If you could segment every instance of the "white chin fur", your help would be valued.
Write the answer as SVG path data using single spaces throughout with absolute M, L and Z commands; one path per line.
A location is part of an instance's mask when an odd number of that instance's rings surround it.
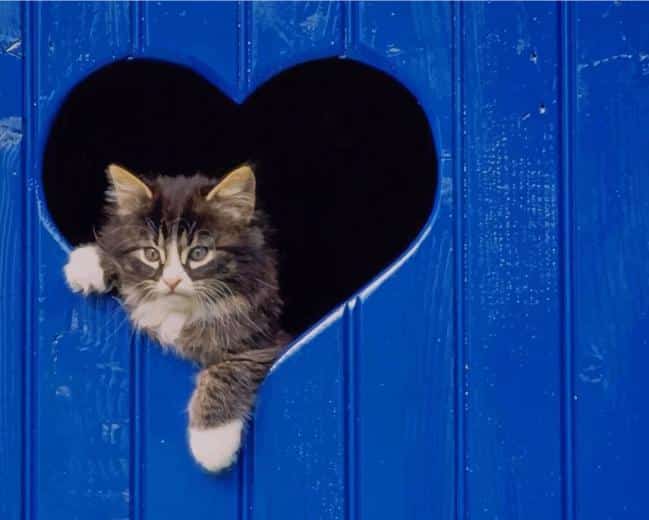
M 230 466 L 234 461 L 241 444 L 241 436 L 243 428 L 243 420 L 237 419 L 220 426 L 212 428 L 204 429 L 189 428 L 189 440 L 191 451 L 196 461 L 207 470 L 211 472 L 217 472 Z
M 72 291 L 87 294 L 91 292 L 104 292 L 106 288 L 103 269 L 101 268 L 99 255 L 96 246 L 89 245 L 79 247 L 73 250 L 70 254 L 68 262 L 64 268 L 64 272 L 67 283 Z

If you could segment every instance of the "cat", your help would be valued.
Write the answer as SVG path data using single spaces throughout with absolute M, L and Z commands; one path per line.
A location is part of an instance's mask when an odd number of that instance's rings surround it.
M 276 252 L 267 244 L 270 227 L 264 214 L 256 207 L 255 177 L 252 165 L 244 164 L 216 182 L 200 174 L 192 176 L 141 178 L 119 165 L 111 164 L 107 169 L 109 183 L 106 208 L 107 220 L 98 233 L 94 244 L 81 245 L 72 251 L 64 270 L 66 280 L 72 291 L 85 294 L 117 291 L 135 328 L 141 330 L 180 356 L 196 363 L 201 367 L 189 405 L 188 442 L 195 460 L 208 471 L 217 472 L 230 466 L 236 458 L 247 418 L 251 412 L 257 388 L 290 338 L 279 325 L 283 304 L 279 293 Z

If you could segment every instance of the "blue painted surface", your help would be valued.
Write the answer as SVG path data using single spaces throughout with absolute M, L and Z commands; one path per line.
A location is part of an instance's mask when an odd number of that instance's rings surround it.
M 283 3 L 106 3 L 0 3 L 0 342 L 0 518 L 14 519 L 315 518 L 637 519 L 649 516 L 643 490 L 649 415 L 644 405 L 646 392 L 649 213 L 649 4 L 478 4 L 335 2 Z M 43 203 L 41 157 L 50 122 L 70 89 L 95 69 L 128 56 L 156 57 L 190 65 L 235 99 L 242 100 L 264 80 L 293 64 L 325 56 L 345 56 L 376 66 L 402 81 L 418 98 L 432 128 L 439 157 L 439 187 L 435 210 L 416 241 L 393 266 L 301 338 L 265 382 L 241 461 L 226 475 L 214 478 L 197 470 L 186 453 L 184 407 L 192 386 L 192 368 L 132 333 L 118 304 L 109 298 L 85 300 L 69 294 L 60 275 L 67 248 Z
M 560 169 L 559 78 L 557 30 L 558 5 L 544 3 L 487 5 L 477 3 L 464 6 L 465 20 L 463 98 L 467 108 L 464 143 L 466 199 L 465 249 L 466 352 L 464 377 L 466 382 L 466 514 L 471 518 L 513 518 L 538 519 L 561 518 L 561 388 L 559 203 Z

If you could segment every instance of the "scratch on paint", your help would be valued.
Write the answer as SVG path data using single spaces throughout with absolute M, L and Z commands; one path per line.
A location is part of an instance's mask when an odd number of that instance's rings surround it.
M 324 13 L 317 11 L 309 16 L 303 21 L 299 24 L 301 28 L 308 31 L 313 32 L 318 29 L 322 22 Z
M 0 150 L 15 147 L 22 141 L 22 118 L 17 116 L 11 116 L 0 119 Z
M 56 243 L 66 254 L 70 254 L 70 248 L 66 243 L 62 236 L 58 232 L 47 216 L 44 204 L 39 195 L 40 191 L 40 186 L 35 181 L 33 190 L 36 201 L 37 211 L 38 217 L 40 222 L 51 237 Z
M 65 385 L 58 386 L 55 392 L 56 396 L 66 398 L 70 398 L 71 396 L 71 390 L 69 386 Z
M 10 42 L 8 46 L 3 49 L 0 49 L 0 52 L 18 58 L 22 58 L 22 40 L 19 39 L 12 42 Z
M 634 58 L 633 54 L 623 53 L 609 57 L 596 60 L 591 63 L 581 64 L 578 65 L 578 71 L 585 69 L 590 67 L 595 68 L 601 65 L 624 59 L 630 60 Z M 640 61 L 644 59 L 642 54 L 639 55 Z
M 392 57 L 401 55 L 403 51 L 393 43 L 389 43 L 386 50 L 386 54 L 388 57 Z
M 517 41 L 515 49 L 518 55 L 522 55 L 530 46 L 530 41 L 527 39 L 519 38 Z

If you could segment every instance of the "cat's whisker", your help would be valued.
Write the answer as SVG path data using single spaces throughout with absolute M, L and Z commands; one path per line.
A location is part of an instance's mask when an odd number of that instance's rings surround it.
M 279 289 L 278 285 L 269 283 L 257 277 L 253 280 L 261 285 L 262 285 L 272 289 Z

